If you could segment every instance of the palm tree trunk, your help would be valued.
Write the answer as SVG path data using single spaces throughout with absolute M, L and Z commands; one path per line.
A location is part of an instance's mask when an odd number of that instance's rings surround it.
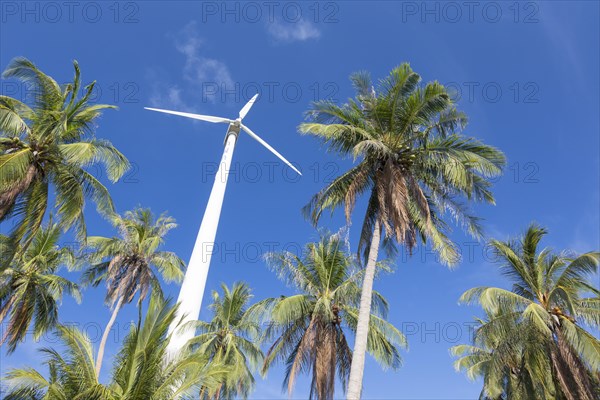
M 105 349 L 106 341 L 107 343 L 108 336 L 116 319 L 118 313 L 122 305 L 123 301 L 123 295 L 118 300 L 116 304 L 111 317 L 105 329 L 100 343 L 96 364 L 96 377 L 99 378 L 100 373 Z
M 316 352 L 313 381 L 316 385 L 318 400 L 332 400 L 334 397 L 336 362 L 335 356 L 336 354 L 335 329 L 332 322 L 319 321 L 319 330 L 316 336 Z
M 556 331 L 558 351 L 560 357 L 569 370 L 575 385 L 572 389 L 576 391 L 578 399 L 583 400 L 594 400 L 593 388 L 586 370 L 580 359 L 568 342 L 565 339 L 563 334 L 559 327 Z
M 33 164 L 28 167 L 25 177 L 21 180 L 15 185 L 11 188 L 1 193 L 0 194 L 0 219 L 1 221 L 12 208 L 19 194 L 28 189 L 37 174 L 37 169 Z
M 551 343 L 550 354 L 552 363 L 556 376 L 562 392 L 568 400 L 578 400 L 571 388 L 574 386 L 572 378 L 563 361 L 559 355 L 557 349 Z
M 376 220 L 373 234 L 370 246 L 368 260 L 366 267 L 362 289 L 360 305 L 354 349 L 347 393 L 347 400 L 359 400 L 361 395 L 364 368 L 371 310 L 372 291 L 380 242 L 380 225 L 379 220 Z

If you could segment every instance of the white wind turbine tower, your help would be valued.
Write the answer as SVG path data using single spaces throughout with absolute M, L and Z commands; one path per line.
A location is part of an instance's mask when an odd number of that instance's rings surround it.
M 278 152 L 246 126 L 242 124 L 242 120 L 246 115 L 258 97 L 256 93 L 240 111 L 237 119 L 233 120 L 226 118 L 150 108 L 145 109 L 216 123 L 225 123 L 229 124 L 225 139 L 224 150 L 208 202 L 180 291 L 178 298 L 179 307 L 176 318 L 169 328 L 169 332 L 172 336 L 167 348 L 167 354 L 171 357 L 177 354 L 194 335 L 196 329 L 175 329 L 178 322 L 186 323 L 197 320 L 200 312 L 213 248 L 233 153 L 238 135 L 241 129 L 269 150 L 296 172 L 301 175 L 297 169 Z

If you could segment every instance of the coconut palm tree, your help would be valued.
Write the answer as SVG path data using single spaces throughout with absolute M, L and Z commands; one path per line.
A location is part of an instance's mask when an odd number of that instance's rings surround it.
M 483 378 L 483 387 L 479 399 L 513 399 L 517 400 L 538 399 L 563 399 L 562 392 L 554 383 L 551 363 L 547 356 L 549 343 L 537 331 L 529 327 L 518 324 L 518 316 L 510 312 L 503 312 L 495 315 L 488 315 L 486 319 L 477 319 L 478 325 L 473 337 L 473 345 L 459 345 L 451 348 L 451 353 L 458 358 L 454 365 L 457 371 L 464 370 L 471 381 L 477 378 Z
M 357 92 L 356 98 L 341 106 L 328 101 L 315 102 L 307 114 L 307 121 L 299 126 L 299 132 L 319 137 L 334 152 L 344 157 L 353 156 L 358 163 L 333 181 L 313 197 L 305 209 L 305 214 L 316 224 L 325 210 L 332 210 L 343 205 L 348 223 L 357 199 L 365 193 L 368 198 L 359 244 L 359 253 L 363 252 L 366 264 L 356 341 L 347 398 L 357 400 L 361 395 L 364 364 L 367 344 L 372 286 L 380 245 L 393 255 L 396 242 L 411 251 L 418 243 L 430 243 L 443 263 L 453 265 L 459 260 L 457 248 L 448 237 L 448 226 L 443 219 L 443 213 L 448 212 L 473 235 L 479 237 L 480 231 L 477 218 L 469 214 L 463 200 L 473 200 L 494 203 L 489 178 L 499 175 L 506 159 L 499 150 L 460 134 L 467 122 L 466 115 L 457 111 L 446 89 L 436 81 L 419 86 L 421 78 L 405 63 L 390 72 L 389 76 L 381 81 L 376 90 L 372 85 L 368 74 L 363 72 L 352 75 L 351 79 Z
M 254 386 L 255 380 L 251 370 L 263 362 L 263 354 L 259 346 L 254 340 L 258 337 L 260 328 L 257 323 L 250 320 L 247 315 L 247 308 L 252 295 L 249 287 L 244 283 L 234 283 L 230 290 L 225 284 L 221 284 L 222 296 L 216 291 L 212 292 L 213 303 L 209 307 L 213 313 L 213 319 L 209 322 L 199 321 L 194 323 L 197 329 L 198 335 L 190 341 L 193 351 L 209 356 L 210 360 L 229 367 L 230 371 L 226 378 L 220 385 L 214 395 L 214 399 L 222 399 L 247 398 Z
M 465 292 L 459 300 L 464 303 L 479 303 L 487 313 L 513 316 L 517 321 L 520 330 L 534 330 L 547 346 L 546 357 L 554 375 L 556 384 L 567 399 L 591 400 L 597 398 L 597 378 L 600 372 L 600 341 L 587 331 L 582 324 L 596 328 L 600 326 L 600 289 L 592 283 L 592 275 L 597 273 L 600 260 L 600 252 L 591 252 L 575 255 L 565 251 L 555 255 L 549 248 L 540 249 L 539 244 L 548 231 L 536 224 L 531 224 L 523 236 L 517 240 L 502 241 L 494 240 L 490 242 L 498 258 L 502 270 L 513 282 L 512 291 L 494 287 L 476 287 Z M 509 334 L 490 323 L 488 329 L 503 339 Z
M 209 362 L 208 357 L 198 353 L 181 355 L 175 359 L 166 359 L 166 346 L 169 339 L 167 335 L 168 327 L 175 317 L 175 308 L 156 296 L 152 296 L 144 321 L 132 327 L 130 332 L 125 339 L 116 358 L 110 380 L 108 384 L 101 384 L 96 376 L 92 342 L 85 334 L 73 327 L 60 326 L 58 330 L 59 337 L 64 345 L 64 349 L 42 349 L 48 369 L 46 376 L 34 368 L 12 369 L 6 374 L 5 379 L 8 389 L 5 400 L 62 400 L 66 399 L 81 400 L 165 400 L 194 398 L 202 387 L 206 390 L 213 391 L 228 371 L 224 366 Z
M 119 237 L 88 237 L 87 242 L 90 251 L 86 256 L 90 265 L 84 274 L 84 283 L 96 286 L 105 281 L 107 287 L 106 302 L 113 310 L 112 315 L 104 331 L 99 348 L 96 369 L 97 376 L 100 372 L 106 343 L 111 329 L 122 306 L 131 302 L 138 294 L 138 307 L 152 289 L 157 295 L 163 295 L 157 273 L 167 282 L 175 281 L 180 282 L 183 277 L 184 262 L 173 252 L 159 250 L 167 233 L 176 226 L 174 219 L 163 214 L 156 220 L 149 209 L 137 208 L 127 212 L 123 216 L 113 215 L 110 220 L 119 232 Z
M 33 322 L 33 337 L 37 340 L 45 333 L 54 328 L 58 321 L 58 308 L 64 294 L 68 294 L 80 301 L 79 286 L 56 273 L 64 266 L 72 269 L 76 264 L 76 259 L 71 249 L 59 246 L 60 228 L 56 223 L 50 222 L 47 226 L 39 230 L 34 236 L 30 246 L 25 250 L 18 249 L 18 257 L 13 258 L 7 268 L 0 272 L 0 323 L 8 321 L 3 334 L 0 338 L 0 345 L 7 343 L 9 353 L 14 351 L 18 343 L 25 339 L 29 327 Z M 0 241 L 6 244 L 10 240 L 4 235 Z
M 41 71 L 30 61 L 24 58 L 14 58 L 3 73 L 4 78 L 16 78 L 29 87 L 32 101 L 28 104 L 7 96 L 0 96 L 0 222 L 13 216 L 18 219 L 12 234 L 13 240 L 20 240 L 25 236 L 27 244 L 40 227 L 47 209 L 50 193 L 49 187 L 53 185 L 57 222 L 64 230 L 75 226 L 80 238 L 85 236 L 84 206 L 86 198 L 91 198 L 96 204 L 99 211 L 105 214 L 111 213 L 114 209 L 108 189 L 85 168 L 100 163 L 105 165 L 108 178 L 114 183 L 130 168 L 127 159 L 108 141 L 94 138 L 95 123 L 104 110 L 114 106 L 89 103 L 96 82 L 86 85 L 84 96 L 78 96 L 82 86 L 78 63 L 74 62 L 75 75 L 72 83 L 61 86 L 53 79 Z
M 336 375 L 345 390 L 352 359 L 352 352 L 347 341 L 347 333 L 356 331 L 361 292 L 359 285 L 365 274 L 356 267 L 356 258 L 348 255 L 343 238 L 338 235 L 324 235 L 318 242 L 306 244 L 302 257 L 288 252 L 267 254 L 268 263 L 280 278 L 296 290 L 297 294 L 266 299 L 251 307 L 248 314 L 267 323 L 262 339 L 272 343 L 266 354 L 262 370 L 264 375 L 275 362 L 284 361 L 286 365 L 284 386 L 291 395 L 298 373 L 308 373 L 312 375 L 310 398 L 325 400 L 333 399 Z M 382 366 L 397 369 L 402 365 L 398 347 L 407 347 L 405 336 L 386 320 L 388 304 L 380 294 L 374 291 L 368 334 L 367 349 Z M 379 268 L 388 268 L 380 263 Z

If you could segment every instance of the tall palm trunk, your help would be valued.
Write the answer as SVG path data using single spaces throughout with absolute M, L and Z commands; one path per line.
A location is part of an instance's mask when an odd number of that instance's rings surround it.
M 552 364 L 554 371 L 562 392 L 568 400 L 578 400 L 573 391 L 574 385 L 572 377 L 554 345 L 552 343 L 550 346 L 550 355 Z
M 366 266 L 365 275 L 362 288 L 360 305 L 354 349 L 347 393 L 347 400 L 356 400 L 360 399 L 361 394 L 365 359 L 371 310 L 372 292 L 379 249 L 381 236 L 379 220 L 376 220 L 369 251 L 368 261 Z
M 316 383 L 317 395 L 317 400 L 333 400 L 334 396 L 336 359 L 336 334 L 334 325 L 330 322 L 320 322 L 319 330 L 316 336 L 316 356 L 313 381 Z
M 99 378 L 100 373 L 106 344 L 110 331 L 116 319 L 118 313 L 122 305 L 123 301 L 123 295 L 118 300 L 116 304 L 110 319 L 108 322 L 103 334 L 100 344 L 96 364 L 96 377 Z
M 24 177 L 12 187 L 4 192 L 0 193 L 0 220 L 2 220 L 12 208 L 18 196 L 22 193 L 28 189 L 37 174 L 37 170 L 34 164 L 30 164 Z
M 559 327 L 556 328 L 556 333 L 558 348 L 558 353 L 564 364 L 569 370 L 575 385 L 572 390 L 576 391 L 578 400 L 594 400 L 595 396 L 593 392 L 593 388 L 586 370 L 579 357 L 570 345 L 565 339 L 563 334 Z

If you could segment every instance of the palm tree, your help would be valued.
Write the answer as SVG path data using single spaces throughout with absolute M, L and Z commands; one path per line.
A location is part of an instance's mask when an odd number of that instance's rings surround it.
M 80 302 L 80 293 L 77 285 L 57 273 L 62 266 L 73 268 L 76 264 L 76 259 L 72 251 L 67 247 L 59 247 L 60 227 L 55 223 L 50 222 L 47 226 L 39 230 L 34 236 L 30 246 L 24 251 L 19 250 L 18 257 L 13 258 L 9 266 L 0 272 L 0 323 L 9 320 L 5 331 L 0 340 L 0 345 L 7 343 L 9 353 L 14 351 L 18 343 L 24 341 L 29 326 L 33 323 L 33 329 L 34 339 L 37 340 L 56 325 L 58 320 L 58 306 L 65 292 Z M 0 241 L 5 244 L 9 241 L 7 237 L 3 236 Z
M 234 283 L 230 290 L 225 284 L 221 285 L 223 296 L 214 290 L 212 294 L 213 302 L 210 308 L 213 312 L 213 319 L 209 322 L 199 321 L 195 323 L 198 335 L 190 341 L 194 352 L 208 356 L 210 360 L 229 367 L 231 371 L 216 391 L 214 399 L 222 399 L 247 398 L 253 387 L 255 382 L 251 369 L 256 368 L 263 360 L 263 354 L 259 346 L 254 340 L 259 334 L 259 325 L 247 318 L 247 307 L 252 295 L 249 287 L 243 283 Z
M 176 226 L 174 219 L 163 214 L 156 220 L 149 209 L 136 208 L 132 211 L 126 212 L 123 217 L 115 215 L 111 217 L 111 221 L 118 230 L 121 237 L 88 237 L 87 246 L 92 250 L 87 256 L 90 266 L 84 273 L 84 283 L 96 286 L 104 281 L 107 286 L 106 302 L 113 308 L 112 315 L 104 331 L 98 351 L 96 370 L 97 376 L 100 373 L 106 342 L 121 306 L 130 303 L 138 293 L 138 306 L 145 299 L 151 289 L 159 295 L 163 293 L 155 271 L 167 282 L 182 281 L 184 262 L 173 252 L 159 250 L 167 233 Z
M 209 362 L 208 357 L 198 353 L 181 355 L 177 358 L 166 361 L 166 347 L 169 339 L 167 335 L 168 327 L 175 317 L 175 308 L 156 296 L 152 296 L 143 324 L 139 321 L 132 329 L 125 339 L 115 361 L 110 381 L 107 385 L 100 383 L 95 372 L 95 367 L 92 342 L 85 334 L 73 327 L 60 326 L 58 330 L 59 336 L 65 346 L 64 350 L 42 349 L 48 368 L 47 378 L 40 372 L 33 368 L 11 370 L 4 376 L 9 389 L 5 399 L 10 400 L 30 399 L 35 400 L 171 400 L 177 398 L 190 398 L 199 392 L 200 387 L 213 392 L 228 370 L 224 366 Z
M 548 352 L 548 343 L 540 336 L 538 331 L 534 330 L 529 327 L 518 324 L 518 316 L 509 312 L 492 315 L 488 315 L 486 320 L 477 319 L 478 326 L 473 337 L 473 345 L 459 345 L 451 348 L 451 353 L 458 358 L 454 365 L 457 371 L 464 370 L 470 379 L 483 378 L 483 387 L 479 399 L 513 399 L 517 400 L 540 399 L 563 399 L 559 388 L 554 385 L 551 365 L 547 356 Z
M 25 237 L 28 243 L 42 224 L 49 200 L 49 186 L 53 184 L 57 222 L 64 230 L 75 226 L 80 237 L 85 237 L 85 224 L 83 211 L 86 198 L 92 198 L 101 213 L 108 214 L 114 210 L 113 203 L 105 186 L 85 168 L 100 163 L 105 164 L 108 178 L 114 183 L 130 168 L 127 160 L 110 142 L 94 138 L 95 123 L 103 110 L 115 107 L 101 104 L 89 105 L 95 82 L 86 86 L 83 97 L 78 96 L 81 86 L 79 65 L 74 61 L 75 76 L 72 83 L 61 86 L 53 79 L 41 71 L 30 61 L 24 58 L 14 58 L 3 73 L 4 78 L 15 78 L 30 86 L 34 99 L 33 104 L 28 105 L 16 99 L 6 96 L 0 96 L 0 222 L 12 216 L 20 219 L 11 235 L 14 241 Z
M 338 235 L 323 235 L 319 242 L 306 244 L 303 256 L 298 256 L 288 252 L 272 253 L 267 256 L 268 263 L 281 279 L 298 291 L 295 295 L 266 299 L 253 306 L 249 311 L 250 315 L 267 322 L 263 339 L 273 342 L 266 355 L 262 370 L 263 374 L 277 361 L 284 361 L 286 365 L 284 385 L 291 395 L 298 373 L 312 373 L 310 397 L 325 400 L 333 399 L 336 375 L 345 389 L 352 359 L 352 352 L 347 341 L 347 332 L 356 332 L 361 291 L 358 283 L 364 276 L 363 271 L 357 271 L 355 258 L 347 254 L 343 239 Z M 373 292 L 373 303 L 368 335 L 367 349 L 381 365 L 395 369 L 400 368 L 401 362 L 398 347 L 407 347 L 405 336 L 385 320 L 388 306 L 386 301 L 378 292 Z
M 357 400 L 361 394 L 374 274 L 381 243 L 390 255 L 394 253 L 394 241 L 411 251 L 420 242 L 424 244 L 429 241 L 443 263 L 453 265 L 459 260 L 457 248 L 448 237 L 448 227 L 442 218 L 446 210 L 475 237 L 481 235 L 477 218 L 469 214 L 463 200 L 473 200 L 494 203 L 489 178 L 499 175 L 506 159 L 499 150 L 459 134 L 467 123 L 466 115 L 457 111 L 446 89 L 438 82 L 430 82 L 423 87 L 419 85 L 421 78 L 406 64 L 402 64 L 383 79 L 375 90 L 367 73 L 356 73 L 350 77 L 357 92 L 357 98 L 340 107 L 329 101 L 315 102 L 307 115 L 308 121 L 299 126 L 300 133 L 317 136 L 333 151 L 344 157 L 352 155 L 359 163 L 334 180 L 316 195 L 305 208 L 305 214 L 316 224 L 325 210 L 332 210 L 343 205 L 348 223 L 358 196 L 368 193 L 368 201 L 359 244 L 359 253 L 364 252 L 366 266 L 352 368 L 347 396 L 348 400 Z
M 462 303 L 479 303 L 487 313 L 498 314 L 503 318 L 507 315 L 516 318 L 520 330 L 534 330 L 547 347 L 545 356 L 552 369 L 556 384 L 567 399 L 593 400 L 598 394 L 594 388 L 600 369 L 600 341 L 584 329 L 582 323 L 595 328 L 600 327 L 600 289 L 592 285 L 591 276 L 598 271 L 600 252 L 590 252 L 575 256 L 566 251 L 556 254 L 549 249 L 539 249 L 539 243 L 547 233 L 546 229 L 532 223 L 520 240 L 500 241 L 494 239 L 490 243 L 495 251 L 503 271 L 513 282 L 512 291 L 494 287 L 479 287 L 468 290 L 459 298 Z M 503 329 L 499 329 L 493 320 L 484 325 L 504 339 L 508 335 Z

